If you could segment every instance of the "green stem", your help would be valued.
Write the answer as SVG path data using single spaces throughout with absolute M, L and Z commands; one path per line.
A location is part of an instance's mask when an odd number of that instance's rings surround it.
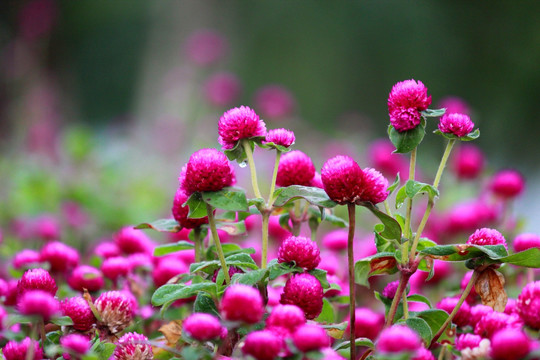
M 450 323 L 461 307 L 463 303 L 469 294 L 477 279 L 480 273 L 476 269 L 472 275 L 467 286 L 463 292 L 455 307 L 445 322 L 438 331 L 433 338 L 431 342 L 430 347 L 434 345 Z
M 409 315 L 408 311 L 408 307 L 407 294 L 405 290 L 402 295 L 403 306 L 404 318 L 405 320 L 408 319 Z
M 402 271 L 398 287 L 394 296 L 388 315 L 387 320 L 386 318 L 385 328 L 390 326 L 393 324 L 395 316 L 397 312 L 398 306 L 407 286 L 410 275 L 404 274 Z
M 193 229 L 194 239 L 195 258 L 195 262 L 199 262 L 201 261 L 202 251 L 201 236 L 200 238 L 201 233 L 201 229 L 199 226 Z
M 384 200 L 383 204 L 384 204 L 385 209 L 387 213 L 387 215 L 392 216 L 392 212 L 390 208 L 389 204 L 387 200 Z
M 445 167 L 450 154 L 456 140 L 454 139 L 450 139 L 452 140 L 449 140 L 446 147 L 438 169 L 435 178 L 433 185 L 436 189 L 437 188 L 439 184 Z
M 251 146 L 248 140 L 243 139 L 241 142 L 246 154 L 248 164 L 250 169 L 252 186 L 256 198 L 262 198 L 261 192 L 260 191 L 258 185 L 256 170 L 254 162 L 253 153 L 251 147 Z
M 350 306 L 349 310 L 350 314 L 349 324 L 350 330 L 350 359 L 356 359 L 355 334 L 355 283 L 354 260 L 353 242 L 354 238 L 355 228 L 355 221 L 356 217 L 355 212 L 355 204 L 348 204 L 349 222 L 348 245 L 348 262 L 349 278 L 350 300 Z
M 218 233 L 217 232 L 212 205 L 206 204 L 208 216 L 208 219 L 212 235 L 214 240 L 218 255 L 224 275 L 225 280 L 227 285 L 229 285 L 231 281 L 229 274 L 228 268 L 225 260 Z
M 277 150 L 276 151 L 276 155 L 273 173 L 271 183 L 269 196 L 267 206 L 270 207 L 273 205 L 274 198 L 274 194 L 277 176 L 281 155 L 281 151 Z
M 406 239 L 410 239 L 412 234 L 411 233 L 411 223 L 412 211 L 413 199 L 408 197 L 404 234 Z M 416 148 L 412 150 L 411 154 L 409 172 L 409 180 L 415 180 L 416 157 L 417 153 L 417 149 Z M 403 264 L 408 264 L 408 242 L 405 242 L 402 247 L 402 258 Z
M 266 268 L 267 264 L 268 243 L 269 223 L 270 211 L 266 211 L 262 213 L 262 250 L 261 267 L 262 269 Z

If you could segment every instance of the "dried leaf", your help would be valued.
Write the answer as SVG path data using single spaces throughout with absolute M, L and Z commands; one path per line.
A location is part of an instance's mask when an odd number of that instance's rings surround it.
M 101 320 L 101 315 L 95 306 L 93 302 L 92 296 L 91 296 L 86 288 L 84 288 L 83 297 L 86 300 L 90 307 L 92 312 L 96 318 L 99 323 Z
M 180 321 L 172 321 L 167 324 L 161 326 L 158 330 L 159 331 L 164 335 L 167 340 L 168 346 L 175 347 L 182 334 L 182 322 Z
M 475 283 L 475 290 L 480 295 L 483 305 L 490 306 L 496 311 L 503 312 L 508 301 L 508 297 L 504 288 L 505 280 L 503 275 L 499 272 L 491 268 L 488 268 L 480 273 Z

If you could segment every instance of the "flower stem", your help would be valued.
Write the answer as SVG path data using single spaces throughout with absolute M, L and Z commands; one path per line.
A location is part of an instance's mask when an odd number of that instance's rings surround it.
M 355 228 L 355 221 L 356 217 L 355 210 L 355 204 L 348 204 L 349 222 L 348 245 L 349 288 L 350 292 L 350 310 L 349 308 L 350 316 L 349 322 L 350 332 L 350 359 L 356 359 L 355 334 L 355 283 L 354 260 L 353 242 L 354 238 Z
M 217 232 L 212 205 L 206 204 L 208 216 L 208 219 L 212 235 L 214 240 L 218 255 L 224 275 L 225 280 L 227 285 L 229 285 L 231 281 L 229 274 L 228 268 L 225 260 L 218 233 Z
M 409 315 L 408 311 L 408 307 L 407 294 L 405 290 L 402 294 L 403 308 L 404 318 L 405 320 L 408 319 Z
M 410 239 L 412 235 L 411 232 L 411 223 L 412 211 L 413 199 L 408 197 L 407 206 L 404 234 L 406 239 Z M 416 157 L 417 153 L 417 149 L 416 148 L 411 151 L 410 165 L 409 170 L 409 180 L 415 180 Z M 408 242 L 404 242 L 402 249 L 402 260 L 403 264 L 407 264 L 409 260 L 408 259 Z
M 270 207 L 273 205 L 274 198 L 274 194 L 277 176 L 281 155 L 281 151 L 277 150 L 276 151 L 276 155 L 273 173 L 271 183 L 267 206 Z
M 267 264 L 268 243 L 269 223 L 270 211 L 266 211 L 262 213 L 262 250 L 261 267 L 262 269 L 266 268 Z
M 457 304 L 445 322 L 438 331 L 433 338 L 431 342 L 430 347 L 434 345 L 450 323 L 457 313 L 461 307 L 463 303 L 469 294 L 477 279 L 480 273 L 476 269 L 470 279 Z
M 387 200 L 384 200 L 383 204 L 384 204 L 385 209 L 387 213 L 387 215 L 392 216 L 392 212 L 390 208 L 389 204 Z
M 394 296 L 388 315 L 387 320 L 386 318 L 385 328 L 390 326 L 393 324 L 395 316 L 397 312 L 398 306 L 402 298 L 408 283 L 409 277 L 410 279 L 411 274 L 406 274 L 402 272 L 401 275 L 398 287 Z
M 251 178 L 252 185 L 254 193 L 257 198 L 262 198 L 261 192 L 260 191 L 258 185 L 256 170 L 254 162 L 253 153 L 251 147 L 251 146 L 248 140 L 243 139 L 241 142 L 246 154 L 248 164 L 250 168 Z
M 200 262 L 202 258 L 202 242 L 200 237 L 201 233 L 201 229 L 198 225 L 197 227 L 193 229 L 194 239 L 195 259 L 196 262 Z

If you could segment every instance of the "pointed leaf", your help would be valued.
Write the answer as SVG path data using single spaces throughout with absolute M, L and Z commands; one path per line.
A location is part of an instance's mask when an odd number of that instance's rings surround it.
M 381 221 L 384 226 L 384 231 L 378 233 L 383 237 L 389 239 L 394 239 L 401 243 L 402 230 L 400 225 L 395 219 L 379 210 L 376 206 L 369 202 L 365 202 L 360 204 L 360 205 L 365 207 L 371 211 Z
M 308 272 L 308 273 L 317 278 L 321 284 L 324 290 L 330 287 L 330 285 L 327 279 L 327 271 L 322 269 L 313 269 L 309 271 Z
M 194 245 L 191 243 L 187 241 L 179 241 L 175 243 L 166 244 L 158 246 L 154 248 L 154 256 L 163 256 L 172 253 L 184 250 L 189 250 L 194 249 Z
M 201 291 L 215 293 L 217 288 L 215 283 L 206 281 L 208 282 L 197 283 L 189 285 L 183 284 L 166 284 L 160 287 L 156 290 L 152 296 L 151 302 L 155 306 L 159 306 L 164 304 L 170 302 L 180 299 L 189 298 L 196 295 Z
M 288 203 L 288 202 L 299 198 L 303 198 L 311 204 L 321 207 L 326 208 L 331 208 L 336 207 L 337 203 L 331 200 L 328 196 L 324 190 L 316 187 L 312 187 L 296 185 L 291 185 L 291 186 L 279 189 L 275 191 L 276 198 L 273 205 L 277 207 L 281 207 Z
M 383 273 L 390 274 L 396 273 L 398 271 L 396 258 L 394 257 L 394 253 L 380 253 L 360 260 L 355 263 L 355 281 L 357 284 L 369 287 L 369 283 L 368 280 L 371 276 L 383 274 Z
M 177 232 L 181 230 L 180 224 L 174 219 L 161 219 L 148 223 L 142 223 L 134 227 L 134 229 L 151 229 L 162 232 Z
M 188 206 L 189 209 L 188 218 L 203 218 L 208 215 L 207 210 L 206 203 L 202 200 L 201 193 L 195 192 L 197 193 L 193 193 L 183 205 L 184 206 Z
M 404 321 L 407 326 L 414 331 L 421 337 L 423 341 L 425 346 L 429 346 L 430 343 L 433 337 L 433 334 L 431 329 L 427 322 L 423 319 L 418 317 L 411 317 Z
M 416 128 L 406 131 L 402 132 L 398 132 L 392 125 L 389 126 L 388 131 L 389 138 L 396 148 L 395 153 L 406 153 L 410 152 L 414 149 L 420 144 L 424 137 L 425 133 L 425 128 L 420 123 Z
M 239 188 L 227 187 L 221 190 L 213 192 L 202 192 L 201 195 L 204 202 L 210 205 L 214 208 L 222 209 L 232 211 L 248 211 L 248 205 L 246 196 L 244 190 Z
M 429 184 L 424 183 L 412 180 L 408 180 L 405 185 L 405 193 L 407 197 L 412 199 L 419 193 L 427 193 L 431 200 L 432 199 L 439 196 L 439 192 L 436 188 Z
M 424 117 L 439 117 L 445 114 L 446 110 L 446 108 L 443 108 L 439 109 L 427 109 L 423 111 L 421 111 L 421 115 Z
M 452 245 L 439 245 L 426 248 L 419 251 L 419 254 L 428 255 L 434 258 L 446 261 L 464 261 L 472 258 L 483 257 L 498 261 L 508 256 L 507 251 L 503 245 L 486 245 L 482 246 L 478 245 L 462 244 L 454 244 Z
M 388 197 L 389 196 L 393 193 L 393 192 L 400 184 L 400 175 L 398 172 L 397 174 L 394 181 L 387 189 L 387 190 L 389 193 Z
M 464 136 L 458 137 L 460 136 L 453 135 L 455 134 L 444 133 L 439 130 L 435 130 L 434 133 L 438 135 L 442 136 L 447 139 L 452 140 L 467 141 L 471 141 L 477 139 L 480 135 L 480 131 L 481 130 L 477 129 Z
M 499 259 L 502 262 L 525 267 L 534 268 L 540 268 L 540 248 L 531 248 L 524 251 L 513 254 Z
M 200 292 L 197 296 L 194 305 L 193 312 L 198 312 L 207 313 L 215 316 L 219 318 L 220 316 L 215 303 L 211 296 L 208 293 Z
M 234 274 L 231 280 L 231 284 L 237 284 L 254 285 L 260 282 L 268 273 L 268 269 L 259 269 L 257 270 L 249 271 L 245 273 L 238 273 Z
M 323 307 L 321 312 L 317 318 L 315 320 L 316 322 L 321 323 L 334 323 L 335 321 L 335 315 L 334 310 L 328 299 L 324 298 L 323 299 Z

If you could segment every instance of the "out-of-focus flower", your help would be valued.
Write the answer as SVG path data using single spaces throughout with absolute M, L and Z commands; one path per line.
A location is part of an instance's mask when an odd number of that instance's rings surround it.
M 79 264 L 80 258 L 78 251 L 73 248 L 68 246 L 63 243 L 59 242 L 50 242 L 42 248 L 40 253 L 41 261 L 49 263 L 51 267 L 51 271 L 58 272 L 64 272 L 75 267 Z
M 217 32 L 212 30 L 207 29 L 198 31 L 190 35 L 186 42 L 186 48 L 188 59 L 197 65 L 202 66 L 207 66 L 212 65 L 221 60 L 225 55 L 227 51 L 228 45 L 225 38 Z
M 204 94 L 207 100 L 213 105 L 221 107 L 231 105 L 239 98 L 241 91 L 241 84 L 239 79 L 233 73 L 222 73 L 215 74 L 208 78 L 204 85 Z
M 7 342 L 7 343 L 2 350 L 3 355 L 6 360 L 27 360 L 27 355 L 31 347 L 33 347 L 33 357 L 30 359 L 37 360 L 41 360 L 43 357 L 43 352 L 38 342 L 28 337 L 27 337 L 20 342 L 17 342 L 13 340 Z
M 188 335 L 194 339 L 201 341 L 207 341 L 218 338 L 220 337 L 222 329 L 219 319 L 212 315 L 204 313 L 193 313 L 183 321 L 183 329 Z
M 271 360 L 275 359 L 281 350 L 282 346 L 282 339 L 271 331 L 265 330 L 251 332 L 246 338 L 242 351 L 245 354 L 253 356 L 257 360 Z
M 264 305 L 260 293 L 255 289 L 249 286 L 240 284 L 236 284 L 228 287 L 221 301 L 220 308 L 220 312 L 226 320 L 235 321 L 241 321 L 250 324 L 260 321 L 264 312 Z
M 17 308 L 21 314 L 28 315 L 38 315 L 46 322 L 54 315 L 59 312 L 59 303 L 50 293 L 40 290 L 29 290 L 19 297 L 17 305 Z
M 517 300 L 517 307 L 518 313 L 521 318 L 526 324 L 534 329 L 540 329 L 540 281 L 535 281 L 535 282 L 527 284 L 522 290 Z
M 55 281 L 49 273 L 45 270 L 40 268 L 32 269 L 26 271 L 18 282 L 17 285 L 17 290 L 18 296 L 22 296 L 26 292 L 32 290 L 41 290 L 49 293 L 53 296 L 55 296 L 58 289 Z
M 261 114 L 266 117 L 273 118 L 285 118 L 283 117 L 291 116 L 294 111 L 296 105 L 295 100 L 291 92 L 282 86 L 278 85 L 268 85 L 258 90 L 255 95 L 255 100 L 256 108 L 260 110 Z
M 402 325 L 395 325 L 382 331 L 376 344 L 376 348 L 377 352 L 386 353 L 414 352 L 418 350 L 422 347 L 422 343 L 418 334 L 406 326 Z
M 472 144 L 462 144 L 455 152 L 451 162 L 451 167 L 456 175 L 460 179 L 474 179 L 478 177 L 484 169 L 485 163 L 485 157 L 480 148 Z
M 440 108 L 445 108 L 447 114 L 454 113 L 459 113 L 463 114 L 470 115 L 470 108 L 466 101 L 460 97 L 454 96 L 448 96 L 441 99 L 437 107 Z
M 134 229 L 131 225 L 124 227 L 114 235 L 114 239 L 115 243 L 121 251 L 127 254 L 140 253 L 145 253 L 152 254 L 154 245 L 151 239 L 141 230 Z
M 522 193 L 525 187 L 525 182 L 522 176 L 518 171 L 512 170 L 502 170 L 495 174 L 492 178 L 490 184 L 490 188 L 493 193 L 498 196 L 504 199 L 511 199 L 516 197 Z
M 314 324 L 305 324 L 297 328 L 292 337 L 294 345 L 302 352 L 306 352 L 318 350 L 328 347 L 330 344 L 330 340 L 324 329 L 318 325 Z

